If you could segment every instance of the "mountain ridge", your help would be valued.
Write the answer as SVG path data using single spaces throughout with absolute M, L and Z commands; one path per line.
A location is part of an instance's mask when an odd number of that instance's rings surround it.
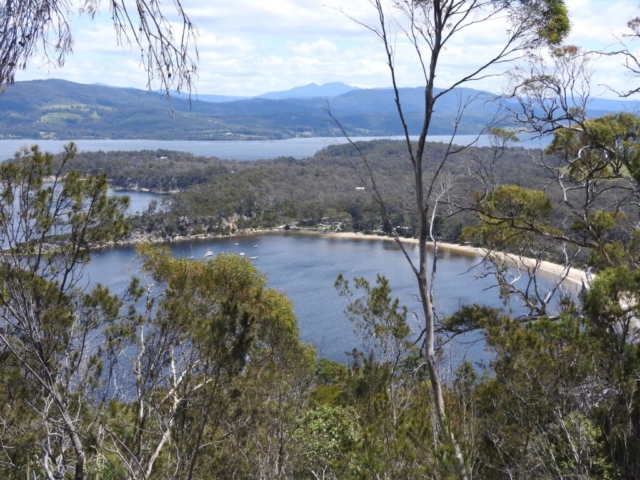
M 269 92 L 253 96 L 237 96 L 210 94 L 180 92 L 172 90 L 169 93 L 172 98 L 179 98 L 189 100 L 200 100 L 213 103 L 219 103 L 240 100 L 245 100 L 257 98 L 274 99 L 311 98 L 328 98 L 337 96 L 352 90 L 357 90 L 360 88 L 347 85 L 342 82 L 332 82 L 321 85 L 314 83 L 298 86 L 288 90 Z M 165 94 L 162 90 L 157 92 L 161 94 Z M 93 84 L 97 86 L 102 84 Z
M 50 79 L 14 83 L 0 97 L 0 138 L 113 139 L 215 140 L 241 140 L 331 136 L 341 131 L 328 113 L 337 118 L 350 136 L 380 136 L 403 135 L 403 127 L 398 118 L 393 89 L 353 89 L 332 97 L 301 97 L 273 99 L 263 97 L 231 99 L 213 102 L 204 100 L 205 95 L 192 96 L 190 101 L 186 98 L 172 97 L 169 103 L 161 93 L 136 89 L 80 84 L 62 80 Z M 494 94 L 461 87 L 440 97 L 432 123 L 431 135 L 450 134 L 456 125 L 458 134 L 477 134 L 492 121 L 497 111 L 497 104 L 486 101 L 495 98 Z M 422 124 L 424 92 L 422 88 L 401 88 L 400 94 L 410 134 L 418 134 Z M 626 110 L 638 111 L 639 102 L 599 99 L 594 104 L 598 114 Z M 463 120 L 458 122 L 458 106 L 468 101 L 469 105 Z M 307 85 L 297 92 L 318 91 Z M 338 84 L 339 89 L 349 87 L 345 84 Z
M 360 90 L 356 87 L 353 87 L 342 82 L 331 82 L 320 85 L 313 83 L 297 87 L 284 91 L 268 92 L 257 96 L 256 98 L 278 99 L 297 98 L 335 97 L 354 90 Z

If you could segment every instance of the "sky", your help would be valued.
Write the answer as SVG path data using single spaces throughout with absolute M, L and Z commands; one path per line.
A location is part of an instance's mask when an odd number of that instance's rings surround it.
M 364 23 L 375 22 L 375 13 L 367 0 L 218 0 L 212 1 L 182 0 L 184 9 L 198 29 L 197 45 L 199 56 L 196 92 L 202 94 L 252 96 L 267 92 L 284 90 L 311 83 L 343 82 L 359 88 L 389 87 L 391 82 L 382 45 L 373 33 L 348 17 Z M 100 11 L 93 19 L 71 13 L 70 18 L 74 39 L 74 50 L 62 67 L 54 68 L 38 56 L 33 59 L 26 71 L 17 72 L 16 81 L 58 78 L 80 83 L 99 83 L 120 87 L 147 88 L 147 76 L 140 62 L 140 53 L 132 46 L 118 44 L 111 22 L 107 3 L 103 0 Z M 636 0 L 566 0 L 573 30 L 566 42 L 592 50 L 615 50 L 623 39 L 627 20 L 640 14 L 640 6 Z M 503 18 L 492 22 L 484 22 L 462 32 L 450 44 L 442 56 L 436 86 L 443 87 L 468 72 L 501 45 L 506 24 Z M 631 77 L 622 66 L 620 57 L 604 56 L 593 62 L 592 91 L 595 96 L 615 98 L 614 90 L 623 90 L 634 84 L 640 87 L 640 78 Z M 414 53 L 406 44 L 402 35 L 393 35 L 399 86 L 414 87 L 424 85 Z M 498 93 L 504 88 L 504 79 L 492 77 L 469 86 Z M 168 17 L 176 14 L 172 2 L 166 1 L 160 4 Z M 640 42 L 629 47 L 640 49 Z M 130 5 L 134 0 L 121 0 Z

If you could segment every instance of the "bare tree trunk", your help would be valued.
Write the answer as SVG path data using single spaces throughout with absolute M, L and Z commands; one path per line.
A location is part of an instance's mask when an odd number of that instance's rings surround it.
M 377 12 L 377 25 L 372 25 L 350 18 L 376 35 L 382 43 L 392 82 L 394 97 L 414 175 L 415 200 L 419 217 L 419 262 L 415 264 L 399 241 L 399 245 L 416 276 L 423 308 L 425 341 L 424 348 L 439 437 L 454 450 L 456 467 L 459 478 L 466 480 L 469 476 L 462 452 L 448 421 L 443 397 L 442 384 L 436 361 L 435 338 L 435 314 L 433 306 L 433 282 L 435 278 L 435 265 L 429 266 L 427 254 L 427 244 L 430 238 L 429 228 L 430 204 L 436 183 L 451 153 L 451 144 L 444 157 L 431 173 L 429 183 L 424 178 L 423 163 L 425 155 L 426 138 L 430 130 L 434 107 L 439 98 L 466 83 L 496 74 L 488 71 L 490 67 L 511 62 L 519 58 L 527 51 L 538 46 L 543 42 L 539 27 L 549 20 L 544 12 L 518 2 L 499 2 L 475 0 L 394 0 L 391 7 L 404 18 L 387 21 L 384 0 L 369 0 Z M 436 91 L 434 87 L 440 56 L 447 43 L 460 32 L 469 27 L 499 17 L 511 25 L 505 36 L 504 43 L 496 47 L 484 64 L 473 66 L 442 90 Z M 404 35 L 415 54 L 424 79 L 424 116 L 417 145 L 412 143 L 404 111 L 402 106 L 394 62 L 399 44 L 387 31 L 389 25 L 396 27 Z M 386 217 L 385 203 L 376 187 L 372 172 L 367 163 L 368 172 L 373 185 L 374 196 Z M 468 103 L 464 103 L 454 126 L 454 135 L 461 116 Z M 436 201 L 431 216 L 435 215 Z

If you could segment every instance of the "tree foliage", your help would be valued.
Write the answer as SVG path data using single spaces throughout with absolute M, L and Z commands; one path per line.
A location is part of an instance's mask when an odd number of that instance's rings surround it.
M 159 81 L 162 89 L 168 94 L 171 88 L 191 90 L 196 69 L 197 51 L 193 52 L 196 30 L 179 1 L 174 2 L 181 24 L 178 34 L 163 11 L 159 1 L 127 0 L 108 1 L 113 26 L 120 44 L 134 44 L 140 48 L 142 66 L 148 74 L 148 88 L 155 80 Z M 78 12 L 72 12 L 70 2 L 63 0 L 8 0 L 0 6 L 0 89 L 14 82 L 16 70 L 24 69 L 39 54 L 52 65 L 61 67 L 72 50 L 74 37 L 71 25 L 73 14 L 94 17 L 99 11 L 101 0 L 86 0 Z
M 108 388 L 103 379 L 111 374 L 115 356 L 120 352 L 126 337 L 121 329 L 122 300 L 100 285 L 88 290 L 82 280 L 82 269 L 91 258 L 91 250 L 123 237 L 128 229 L 123 217 L 129 199 L 107 197 L 107 181 L 104 175 L 84 177 L 72 172 L 62 179 L 54 168 L 52 155 L 41 153 L 37 147 L 18 153 L 17 162 L 0 164 L 0 238 L 3 248 L 0 264 L 0 315 L 3 362 L 22 387 L 32 389 L 24 405 L 25 413 L 33 421 L 22 434 L 33 438 L 41 447 L 30 452 L 28 466 L 34 457 L 48 476 L 62 474 L 69 468 L 69 451 L 75 458 L 75 478 L 81 479 L 85 470 L 86 453 L 92 440 L 87 440 L 88 430 L 98 414 Z M 63 155 L 61 166 L 75 155 L 75 147 L 70 143 Z M 11 444 L 5 445 L 9 452 L 14 448 Z M 18 466 L 10 459 L 10 467 Z

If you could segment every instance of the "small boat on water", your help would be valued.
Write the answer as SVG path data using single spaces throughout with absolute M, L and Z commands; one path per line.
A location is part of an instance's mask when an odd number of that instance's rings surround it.
M 233 245 L 238 246 L 239 246 L 239 243 L 236 243 Z
M 253 256 L 249 257 L 251 260 L 255 260 L 258 259 L 258 256 Z
M 245 253 L 244 252 L 240 252 L 239 255 L 240 256 L 245 256 Z
M 204 257 L 209 257 L 213 255 L 214 253 L 209 248 L 204 255 Z
M 253 246 L 253 248 L 257 248 L 259 246 L 257 244 Z

